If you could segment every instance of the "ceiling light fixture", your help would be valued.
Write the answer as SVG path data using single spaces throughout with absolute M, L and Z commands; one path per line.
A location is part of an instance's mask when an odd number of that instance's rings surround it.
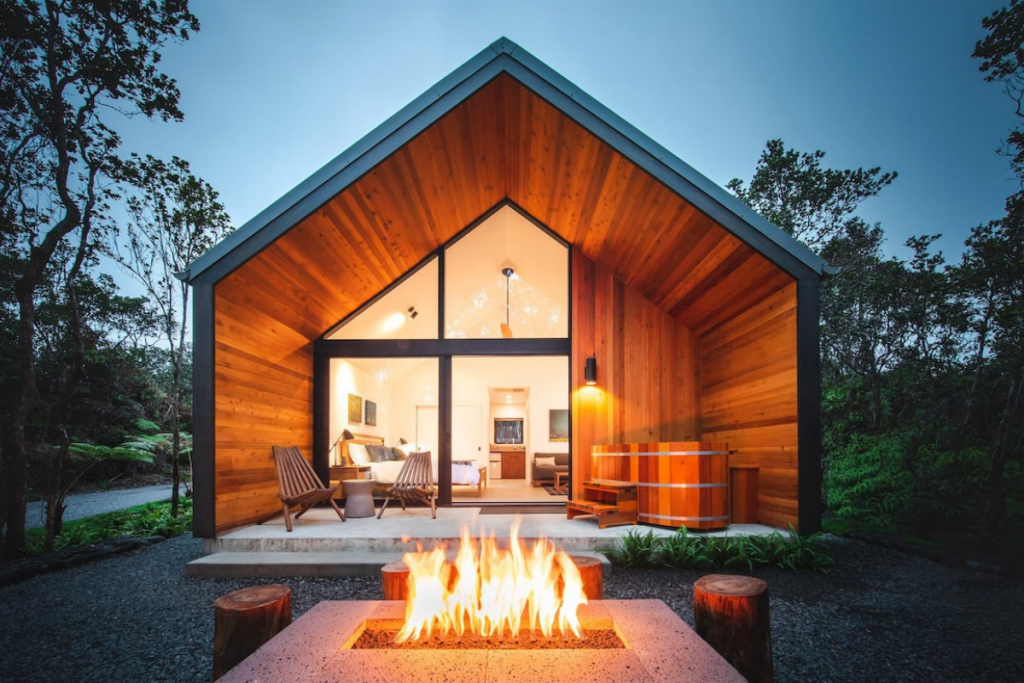
M 408 316 L 410 320 L 414 320 L 418 315 L 418 313 L 415 309 L 413 305 L 408 308 Z
M 509 324 L 510 320 L 510 282 L 513 275 L 515 274 L 514 265 L 507 261 L 501 268 L 501 272 L 506 278 L 506 321 L 501 326 L 502 337 L 508 339 L 513 338 L 513 334 Z

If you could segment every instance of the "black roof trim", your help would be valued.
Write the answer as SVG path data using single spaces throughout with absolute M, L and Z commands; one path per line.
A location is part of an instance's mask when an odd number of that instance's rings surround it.
M 597 101 L 508 38 L 501 38 L 473 57 L 211 249 L 188 267 L 187 276 L 191 283 L 216 283 L 340 192 L 502 72 L 509 74 L 689 201 L 728 230 L 795 277 L 807 274 L 807 269 L 820 276 L 830 269 L 825 261 Z

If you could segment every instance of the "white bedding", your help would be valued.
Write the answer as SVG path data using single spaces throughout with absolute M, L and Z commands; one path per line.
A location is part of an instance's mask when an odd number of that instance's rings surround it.
M 405 461 L 385 461 L 383 462 L 368 463 L 371 468 L 371 478 L 383 484 L 390 484 L 394 482 Z M 479 468 L 474 465 L 452 464 L 452 483 L 458 485 L 467 485 L 476 486 L 480 480 Z M 433 476 L 436 485 L 438 479 L 438 464 L 432 460 Z

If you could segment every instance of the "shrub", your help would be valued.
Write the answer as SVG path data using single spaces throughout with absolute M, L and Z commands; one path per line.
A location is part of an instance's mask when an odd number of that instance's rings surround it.
M 124 510 L 72 521 L 65 523 L 62 532 L 54 540 L 54 549 L 84 546 L 127 535 L 141 537 L 154 536 L 173 537 L 190 531 L 192 526 L 192 499 L 181 499 L 179 517 L 173 518 L 170 514 L 170 505 L 168 501 L 147 504 Z M 37 554 L 42 551 L 43 529 L 33 529 L 28 532 L 29 549 L 31 553 Z
M 791 570 L 805 570 L 825 572 L 835 563 L 831 553 L 820 545 L 820 533 L 800 537 L 791 526 L 791 535 L 787 538 L 777 531 L 767 536 L 691 536 L 685 528 L 681 528 L 669 537 L 656 537 L 651 529 L 643 534 L 633 529 L 622 537 L 620 546 L 603 552 L 613 561 L 626 567 L 643 567 L 657 565 L 675 568 L 704 569 L 743 569 L 751 572 L 757 566 L 769 565 Z

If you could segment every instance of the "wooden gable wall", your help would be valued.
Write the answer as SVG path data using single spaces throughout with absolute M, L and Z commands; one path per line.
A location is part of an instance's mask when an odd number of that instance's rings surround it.
M 508 75 L 501 74 L 214 286 L 215 524 L 219 531 L 265 517 L 279 507 L 270 446 L 296 445 L 312 456 L 312 342 L 501 201 L 512 201 L 571 244 L 583 271 L 594 295 L 614 311 L 613 317 L 574 320 L 574 356 L 590 335 L 599 355 L 599 374 L 611 370 L 622 398 L 594 413 L 593 439 L 699 438 L 698 394 L 706 388 L 694 380 L 701 340 L 724 341 L 731 321 L 793 282 L 792 278 L 619 153 Z M 710 361 L 712 374 L 735 367 L 723 350 Z M 578 315 L 587 309 L 586 288 L 572 292 Z

